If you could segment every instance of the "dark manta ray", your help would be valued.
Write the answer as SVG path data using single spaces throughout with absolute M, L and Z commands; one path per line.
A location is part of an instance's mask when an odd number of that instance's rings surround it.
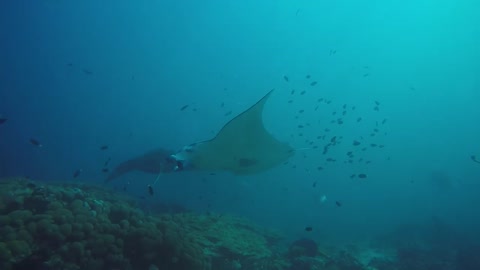
M 225 124 L 213 139 L 185 146 L 182 150 L 176 153 L 165 149 L 160 149 L 149 152 L 139 157 L 121 163 L 107 178 L 107 182 L 131 171 L 141 171 L 154 174 L 168 173 L 181 170 L 218 171 L 229 171 L 237 175 L 252 174 L 264 171 L 283 163 L 294 154 L 294 149 L 287 144 L 278 141 L 264 128 L 262 116 L 264 106 L 273 89 L 254 105 Z
M 253 174 L 264 171 L 283 163 L 291 157 L 294 153 L 294 149 L 287 144 L 279 141 L 270 134 L 265 128 L 263 122 L 263 112 L 264 106 L 273 91 L 273 90 L 268 93 L 254 105 L 225 124 L 213 139 L 185 146 L 182 150 L 172 156 L 176 161 L 178 170 L 184 169 L 195 170 L 220 171 L 229 171 L 237 175 Z
M 143 155 L 126 161 L 117 166 L 107 178 L 105 182 L 108 182 L 123 175 L 132 171 L 141 171 L 152 174 L 167 173 L 174 172 L 174 170 L 177 165 L 174 159 L 171 158 L 171 155 L 175 152 L 165 149 L 157 149 L 146 153 Z

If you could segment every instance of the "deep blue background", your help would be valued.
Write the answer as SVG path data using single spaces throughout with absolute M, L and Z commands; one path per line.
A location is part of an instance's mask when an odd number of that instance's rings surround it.
M 9 118 L 0 128 L 0 176 L 26 176 L 45 181 L 76 181 L 102 183 L 104 176 L 100 171 L 105 159 L 112 157 L 112 165 L 156 147 L 178 149 L 186 144 L 211 138 L 230 119 L 250 106 L 272 88 L 277 89 L 265 108 L 265 124 L 274 136 L 300 150 L 289 164 L 258 175 L 237 177 L 228 174 L 186 173 L 163 176 L 156 187 L 156 199 L 174 201 L 202 211 L 209 210 L 242 215 L 297 237 L 305 235 L 304 226 L 311 225 L 316 229 L 310 234 L 325 241 L 361 239 L 389 230 L 402 223 L 421 223 L 435 216 L 466 233 L 474 233 L 479 224 L 480 165 L 470 161 L 470 155 L 480 156 L 480 81 L 480 46 L 479 7 L 475 1 L 434 0 L 380 1 L 118 1 L 7 1 L 0 1 L 0 113 Z M 351 141 L 362 137 L 369 143 L 385 144 L 384 149 L 370 149 L 357 155 L 373 163 L 343 164 L 346 152 L 352 150 Z M 343 136 L 343 143 L 325 156 L 304 141 L 324 134 Z M 111 185 L 120 187 L 130 181 L 129 191 L 142 196 L 155 175 L 130 174 Z M 333 110 L 341 114 L 343 104 L 356 107 L 355 111 L 349 110 L 343 125 L 330 124 Z M 371 129 L 385 118 L 389 119 L 375 138 L 370 137 Z M 367 173 L 367 180 L 349 179 L 351 173 Z M 317 98 L 332 100 L 332 105 L 322 104 L 316 112 Z M 45 146 L 38 149 L 29 143 L 33 136 Z M 72 180 L 72 173 L 79 168 L 85 170 L 79 179 Z M 373 111 L 375 100 L 380 102 L 380 112 Z M 337 159 L 335 164 L 325 163 L 327 156 Z M 98 150 L 102 144 L 110 145 L 107 151 Z M 309 123 L 309 127 L 299 130 L 297 125 Z M 311 80 L 319 81 L 315 88 L 309 85 Z M 319 198 L 324 195 L 328 198 L 324 204 Z M 342 208 L 334 205 L 337 200 L 342 202 Z

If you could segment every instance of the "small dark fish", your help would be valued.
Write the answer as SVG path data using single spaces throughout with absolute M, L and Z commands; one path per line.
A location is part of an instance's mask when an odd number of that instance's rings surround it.
M 318 165 L 317 170 L 320 170 L 318 171 L 325 169 L 323 167 L 319 166 Z
M 318 102 L 322 102 L 324 99 L 325 98 L 320 98 L 316 101 Z
M 82 68 L 82 72 L 86 75 L 92 75 L 93 73 L 93 72 L 89 70 L 84 68 L 83 70 Z
M 5 122 L 9 119 L 0 115 L 0 125 L 5 123 Z
M 335 143 L 336 142 L 336 138 L 338 137 L 334 136 L 333 136 L 330 141 L 330 142 Z
M 295 89 L 292 89 L 291 91 L 291 95 L 293 95 L 295 93 Z
M 148 185 L 148 192 L 150 196 L 153 196 L 154 195 L 154 191 L 152 186 L 150 185 Z
M 356 177 L 356 174 L 353 174 L 349 177 L 352 179 Z
M 305 231 L 309 232 L 313 231 L 313 228 L 309 226 L 307 226 L 306 228 L 305 226 Z
M 180 109 L 180 111 L 183 111 L 189 107 L 188 103 L 187 105 L 182 106 Z
M 108 166 L 108 165 L 111 160 L 110 156 L 104 163 L 104 167 Z
M 375 103 L 378 107 L 380 104 L 380 102 L 376 101 L 375 100 Z
M 223 101 L 220 106 L 222 108 L 223 108 L 225 104 L 224 103 Z
M 102 145 L 100 148 L 100 150 L 107 150 L 109 148 L 108 145 Z
M 317 81 L 314 81 L 310 83 L 310 86 L 315 86 L 317 83 Z
M 359 116 L 357 119 L 357 122 L 361 122 L 362 120 L 361 116 L 360 118 Z
M 336 115 L 337 112 L 335 111 L 333 112 L 332 113 L 333 116 Z
M 283 77 L 286 82 L 289 82 L 289 78 L 285 75 Z
M 362 173 L 357 175 L 359 176 L 358 177 L 363 179 L 367 177 L 367 175 Z
M 373 144 L 370 144 L 371 147 L 377 147 L 377 144 L 371 143 Z
M 74 178 L 75 178 L 79 177 L 83 170 L 82 169 L 78 169 L 74 172 L 73 177 Z
M 71 63 L 67 63 L 68 68 L 69 67 L 73 67 L 73 63 L 69 62 Z
M 300 95 L 303 95 L 307 92 L 305 90 L 301 92 Z
M 336 54 L 337 51 L 333 49 L 331 49 L 329 53 L 330 56 Z
M 310 79 L 311 77 L 308 73 L 305 77 L 306 79 Z
M 316 180 L 314 183 L 313 181 L 312 187 L 314 187 L 315 188 L 317 184 Z
M 102 172 L 104 173 L 108 173 L 109 171 L 109 169 L 107 168 L 102 168 Z
M 305 111 L 302 109 L 298 111 L 300 112 L 298 113 L 303 113 Z
M 333 101 L 330 100 L 326 101 L 326 104 L 331 104 L 331 102 Z
M 304 126 L 302 125 L 298 125 L 298 128 L 304 128 Z
M 354 146 L 357 146 L 361 144 L 359 141 L 354 140 L 353 143 Z
M 342 205 L 342 203 L 338 201 L 335 202 L 335 203 L 337 207 L 341 207 Z
M 377 106 L 375 106 L 374 109 L 375 111 L 379 111 L 379 107 Z
M 480 161 L 476 159 L 476 156 L 474 155 L 471 156 L 472 161 L 477 162 L 475 163 L 480 163 Z
M 353 105 L 351 109 L 352 111 L 356 109 L 355 105 L 354 107 Z
M 368 77 L 369 75 L 369 73 L 365 73 L 364 75 L 363 73 L 363 77 Z
M 228 116 L 232 114 L 232 111 L 229 111 L 225 113 L 224 116 Z
M 293 103 L 293 100 L 289 100 L 288 102 L 289 104 Z
M 37 140 L 33 138 L 31 138 L 30 141 L 31 144 L 37 147 L 42 147 L 43 145 Z
M 344 123 L 342 118 L 338 118 L 340 119 L 337 119 L 337 123 L 340 125 Z
M 299 16 L 298 15 L 300 11 L 300 9 L 296 9 L 298 10 L 296 11 L 295 16 Z
M 329 162 L 334 162 L 337 160 L 332 158 L 327 158 L 326 161 Z
M 382 124 L 382 125 L 386 123 L 387 119 L 383 119 Z

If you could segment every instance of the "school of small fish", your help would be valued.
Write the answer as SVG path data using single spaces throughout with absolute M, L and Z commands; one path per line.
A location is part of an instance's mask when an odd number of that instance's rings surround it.
M 310 155 L 322 156 L 321 160 L 317 158 L 316 166 L 301 166 L 305 163 L 297 164 L 291 161 L 284 163 L 294 170 L 299 170 L 303 169 L 308 172 L 314 172 L 319 174 L 318 180 L 313 181 L 311 188 L 319 189 L 321 182 L 321 175 L 330 168 L 341 165 L 347 179 L 359 181 L 367 181 L 368 165 L 374 162 L 372 156 L 384 158 L 390 160 L 389 154 L 380 154 L 387 148 L 384 142 L 387 135 L 388 119 L 382 116 L 382 103 L 378 100 L 372 100 L 369 109 L 377 116 L 373 120 L 371 116 L 361 115 L 361 105 L 349 104 L 335 101 L 325 96 L 319 96 L 320 91 L 318 90 L 321 80 L 315 80 L 313 74 L 307 74 L 302 77 L 304 81 L 296 83 L 296 76 L 283 75 L 283 82 L 287 87 L 286 94 L 288 98 L 286 102 L 296 112 L 294 116 L 296 131 L 291 133 L 290 137 L 300 149 L 315 150 L 308 152 L 300 152 L 301 159 L 308 159 Z M 354 125 L 361 126 L 363 130 L 367 129 L 369 133 L 357 134 L 352 139 L 341 133 L 342 127 L 346 125 Z M 195 112 L 199 109 L 193 102 L 177 106 L 181 112 Z M 73 63 L 66 63 L 69 69 L 76 70 L 87 76 L 91 76 L 95 73 L 91 69 L 83 67 L 77 69 Z M 219 105 L 225 117 L 231 116 L 234 112 L 227 101 L 222 101 Z M 364 66 L 358 77 L 368 80 L 372 77 L 372 71 L 369 66 Z M 33 146 L 39 148 L 44 147 L 39 139 L 31 137 L 28 142 Z M 101 167 L 101 173 L 108 173 L 111 159 L 109 156 Z M 73 179 L 79 178 L 83 174 L 83 169 L 76 169 L 73 173 Z M 344 206 L 344 200 L 333 200 L 333 205 L 339 208 Z M 5 124 L 10 119 L 0 113 L 0 126 Z M 341 153 L 335 149 L 340 145 L 348 145 L 348 150 Z M 108 152 L 109 147 L 106 143 L 98 146 L 99 151 Z M 147 185 L 147 192 L 150 196 L 154 196 L 154 190 L 153 185 Z M 324 193 L 319 199 L 320 204 L 327 204 L 327 197 Z M 330 49 L 328 55 L 334 57 L 337 53 L 337 49 Z M 469 157 L 475 164 L 480 162 L 474 154 Z M 313 232 L 313 226 L 305 226 L 304 231 Z M 306 100 L 311 101 L 309 106 L 299 107 L 295 104 L 307 104 Z M 319 115 L 318 122 L 312 121 L 311 115 Z M 410 91 L 416 91 L 415 86 L 409 86 Z M 129 182 L 122 189 L 126 191 Z M 135 80 L 133 74 L 130 79 Z M 367 154 L 374 151 L 374 155 Z M 207 182 L 206 177 L 201 180 Z M 323 110 L 328 113 L 319 113 Z M 225 87 L 224 92 L 229 90 Z M 214 176 L 215 172 L 209 175 Z
M 368 165 L 372 163 L 366 153 L 375 149 L 382 149 L 386 147 L 382 142 L 387 134 L 386 129 L 387 118 L 383 118 L 367 123 L 356 109 L 356 105 L 345 103 L 335 106 L 333 100 L 325 97 L 309 97 L 309 100 L 316 100 L 315 104 L 310 105 L 314 109 L 302 108 L 296 108 L 297 113 L 293 118 L 298 121 L 297 126 L 298 132 L 292 133 L 290 137 L 297 142 L 302 140 L 305 145 L 299 148 L 316 150 L 326 157 L 318 162 L 317 170 L 322 171 L 328 168 L 329 164 L 335 164 L 339 162 L 348 165 L 357 164 L 354 168 L 359 168 L 358 164 Z M 351 142 L 351 147 L 342 158 L 342 154 L 332 150 L 334 148 L 343 143 L 344 137 L 340 134 L 334 135 L 335 130 L 340 130 L 345 123 L 355 124 L 369 127 L 371 131 L 366 134 L 359 134 L 355 136 Z M 304 104 L 309 103 L 300 96 L 309 95 L 318 95 L 318 91 L 298 90 L 297 86 L 296 88 L 288 90 L 290 97 L 287 102 L 289 104 L 296 104 L 295 99 L 302 99 L 300 103 Z M 304 119 L 312 119 L 310 116 L 323 107 L 331 112 L 332 119 L 328 120 L 324 119 L 325 114 L 319 114 L 318 124 Z M 355 171 L 350 174 L 350 178 L 367 179 L 367 173 Z M 374 112 L 380 112 L 381 104 L 379 100 L 373 100 L 371 107 Z M 304 87 L 308 86 L 313 87 L 317 85 L 318 81 L 308 82 L 313 77 L 308 73 L 304 78 L 308 80 Z M 293 81 L 285 74 L 283 77 L 285 83 L 290 87 Z M 298 168 L 297 164 L 291 163 L 291 168 L 296 169 Z M 307 153 L 302 153 L 304 159 L 308 157 Z M 322 134 L 318 134 L 318 130 L 323 130 Z M 332 50 L 331 55 L 335 54 L 336 50 Z M 307 172 L 311 168 L 305 168 Z M 311 138 L 312 133 L 316 135 Z

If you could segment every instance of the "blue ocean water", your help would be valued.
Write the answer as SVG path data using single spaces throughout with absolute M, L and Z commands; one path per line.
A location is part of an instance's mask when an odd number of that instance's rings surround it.
M 0 115 L 8 119 L 0 128 L 0 178 L 23 176 L 46 182 L 58 181 L 103 184 L 106 175 L 102 170 L 107 159 L 111 170 L 123 161 L 160 147 L 175 150 L 191 143 L 211 139 L 226 122 L 252 105 L 271 89 L 276 89 L 265 107 L 264 122 L 270 133 L 296 149 L 296 154 L 285 164 L 254 175 L 236 176 L 229 173 L 185 172 L 161 175 L 155 186 L 155 200 L 174 202 L 199 212 L 211 211 L 243 216 L 263 226 L 281 231 L 289 241 L 305 237 L 333 245 L 364 241 L 395 230 L 405 224 L 423 225 L 439 222 L 478 244 L 479 239 L 480 169 L 479 121 L 480 111 L 480 38 L 479 3 L 470 0 L 343 1 L 124 1 L 0 1 Z M 148 196 L 146 187 L 158 176 L 135 171 L 109 183 L 108 187 L 120 189 L 128 185 L 127 192 L 136 196 Z M 324 154 L 324 148 L 334 136 L 341 142 Z M 40 141 L 42 147 L 33 146 L 31 138 Z M 78 178 L 71 177 L 79 169 L 83 169 Z M 108 150 L 98 149 L 107 144 Z

